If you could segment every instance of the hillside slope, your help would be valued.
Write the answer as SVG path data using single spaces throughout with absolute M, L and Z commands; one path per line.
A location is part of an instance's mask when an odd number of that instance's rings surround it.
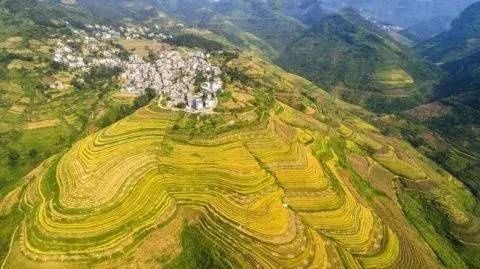
M 431 19 L 435 17 L 442 16 L 456 17 L 459 13 L 469 5 L 475 2 L 477 0 L 458 0 L 454 1 L 444 0 L 393 0 L 389 1 L 375 0 L 364 0 L 360 1 L 352 0 L 322 0 L 323 4 L 325 7 L 338 10 L 339 9 L 347 7 L 352 7 L 361 10 L 365 15 L 369 15 L 377 19 L 377 20 L 389 22 L 404 27 L 409 27 L 423 21 Z
M 441 67 L 447 75 L 439 83 L 435 90 L 433 102 L 418 107 L 408 112 L 408 119 L 423 126 L 422 128 L 406 128 L 411 130 L 410 134 L 416 133 L 415 143 L 428 152 L 431 157 L 458 176 L 467 184 L 476 195 L 480 197 L 480 171 L 477 167 L 480 163 L 480 109 L 479 105 L 480 95 L 480 43 L 478 43 L 478 31 L 480 24 L 480 5 L 477 3 L 466 9 L 453 25 L 451 30 L 435 37 L 416 48 L 428 58 L 435 61 L 443 62 Z
M 416 42 L 422 42 L 427 40 L 439 34 L 449 30 L 452 22 L 453 18 L 446 16 L 439 16 L 426 20 L 422 21 L 416 24 L 401 31 L 402 35 Z
M 453 21 L 451 30 L 441 34 L 417 46 L 417 52 L 434 62 L 443 64 L 452 61 L 458 60 L 473 54 L 480 50 L 480 2 L 478 2 L 473 4 L 463 11 L 459 18 Z
M 159 3 L 159 7 L 175 17 L 179 18 L 194 25 L 197 25 L 217 32 L 223 35 L 231 41 L 240 46 L 248 46 L 252 39 L 260 39 L 268 46 L 273 48 L 276 52 L 271 56 L 276 57 L 277 53 L 283 51 L 287 45 L 298 37 L 306 28 L 300 21 L 281 13 L 279 9 L 272 5 L 272 1 L 243 1 L 239 0 L 219 1 L 196 1 L 188 0 L 183 2 L 169 1 L 163 1 Z M 259 48 L 266 52 L 264 47 L 260 44 Z M 254 37 L 245 36 L 246 33 Z
M 158 109 L 154 104 L 78 142 L 67 152 L 54 156 L 39 167 L 22 187 L 19 210 L 9 214 L 26 217 L 24 222 L 18 222 L 5 263 L 6 268 L 96 267 L 123 266 L 133 262 L 145 266 L 165 265 L 171 268 L 213 268 L 250 268 L 258 265 L 267 268 L 306 266 L 436 268 L 442 263 L 455 268 L 470 268 L 478 259 L 472 246 L 477 242 L 478 219 L 473 212 L 476 202 L 466 188 L 450 175 L 416 152 L 406 143 L 385 136 L 346 110 L 347 104 L 333 101 L 321 90 L 302 78 L 289 74 L 254 55 L 242 54 L 227 64 L 231 80 L 227 86 L 230 97 L 222 101 L 223 112 L 215 115 L 199 116 Z M 294 109 L 300 102 L 312 107 L 305 113 Z M 468 243 L 459 248 L 454 247 L 451 236 Z M 182 223 L 189 223 L 182 232 Z M 436 212 L 428 216 L 423 212 Z
M 440 83 L 435 94 L 439 97 L 445 97 L 461 93 L 480 90 L 480 37 L 480 3 L 475 3 L 466 9 L 454 22 L 451 30 L 429 40 L 416 49 L 430 60 L 444 62 L 441 66 L 448 75 Z
M 242 1 L 238 0 L 218 1 L 160 1 L 157 7 L 168 14 L 193 25 L 208 29 L 227 39 L 231 43 L 243 49 L 256 50 L 287 70 L 308 78 L 328 90 L 353 103 L 360 104 L 379 112 L 395 112 L 416 106 L 431 94 L 432 85 L 438 78 L 437 70 L 420 59 L 408 48 L 397 43 L 386 33 L 351 9 L 342 10 L 339 14 L 329 14 L 322 11 L 321 5 L 309 2 L 275 1 Z
M 99 111 L 108 111 L 111 107 L 122 104 L 113 98 L 113 87 L 108 79 L 97 78 L 97 84 L 84 91 L 76 90 L 73 85 L 76 78 L 75 74 L 56 67 L 52 64 L 51 55 L 56 43 L 55 36 L 66 30 L 60 16 L 56 19 L 57 24 L 53 23 L 48 19 L 51 14 L 56 14 L 56 9 L 45 6 L 35 7 L 35 11 L 46 16 L 31 16 L 32 10 L 26 8 L 14 13 L 4 9 L 0 9 L 0 22 L 2 26 L 0 33 L 0 135 L 2 146 L 0 150 L 0 194 L 4 195 L 21 183 L 19 179 L 23 177 L 43 160 L 62 150 L 84 134 L 89 129 L 99 127 Z M 51 86 L 56 81 L 60 81 L 61 87 L 56 88 Z M 59 8 L 61 14 L 69 14 L 64 10 Z M 80 18 L 89 18 L 85 14 L 81 14 Z
M 453 61 L 443 65 L 442 68 L 446 71 L 448 75 L 440 84 L 437 91 L 437 95 L 440 97 L 444 97 L 454 95 L 459 93 L 463 93 L 472 91 L 476 91 L 480 89 L 480 51 L 459 60 Z
M 374 25 L 367 21 L 351 10 L 344 10 L 342 13 L 326 16 L 295 40 L 280 56 L 278 63 L 289 70 L 304 76 L 328 89 L 335 92 L 342 98 L 353 103 L 359 104 L 379 112 L 391 111 L 400 111 L 419 103 L 424 97 L 429 95 L 430 86 L 436 78 L 436 70 L 420 60 L 412 53 L 391 39 Z

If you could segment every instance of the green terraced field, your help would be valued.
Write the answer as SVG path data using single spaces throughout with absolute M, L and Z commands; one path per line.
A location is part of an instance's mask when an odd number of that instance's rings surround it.
M 414 82 L 413 78 L 407 73 L 402 69 L 398 68 L 388 69 L 390 68 L 385 68 L 381 71 L 376 73 L 375 76 L 377 83 L 378 83 L 389 89 L 394 88 L 404 88 L 412 85 Z

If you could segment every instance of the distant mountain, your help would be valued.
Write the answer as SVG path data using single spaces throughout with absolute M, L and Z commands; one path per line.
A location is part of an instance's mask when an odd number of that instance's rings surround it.
M 181 10 L 208 9 L 213 6 L 233 7 L 238 6 L 240 2 L 246 5 L 253 3 L 262 3 L 275 9 L 279 9 L 286 15 L 296 18 L 305 23 L 316 21 L 325 14 L 335 12 L 347 8 L 354 8 L 360 11 L 362 15 L 375 18 L 377 20 L 387 22 L 407 28 L 422 22 L 426 21 L 439 17 L 455 18 L 462 10 L 476 0 L 391 0 L 387 1 L 381 0 L 278 0 L 253 0 L 249 1 L 229 0 L 200 0 L 196 1 L 188 0 L 157 0 L 155 1 L 166 8 Z
M 323 7 L 329 9 L 337 10 L 347 7 L 353 7 L 361 11 L 364 15 L 368 15 L 380 20 L 396 24 L 406 28 L 427 20 L 440 16 L 455 17 L 466 7 L 476 0 L 391 0 L 387 1 L 383 0 L 323 0 Z
M 458 60 L 450 62 L 442 66 L 444 70 L 449 74 L 441 83 L 438 90 L 438 96 L 442 97 L 447 96 L 453 95 L 459 93 L 474 91 L 480 91 L 480 51 L 474 54 Z
M 377 20 L 387 22 L 407 28 L 433 20 L 437 18 L 449 18 L 447 24 L 469 5 L 475 2 L 475 0 L 393 0 L 386 1 L 382 0 L 286 0 L 280 0 L 285 9 L 290 15 L 295 14 L 306 19 L 300 19 L 303 21 L 313 18 L 317 15 L 328 12 L 336 12 L 345 8 L 354 8 L 358 10 L 365 16 L 371 17 Z
M 53 5 L 49 2 L 45 1 L 25 0 L 4 0 L 6 1 L 0 2 L 3 7 L 11 12 L 16 14 L 17 17 L 23 17 L 43 26 L 62 27 L 66 21 L 74 25 L 82 25 L 88 22 L 92 22 L 99 21 L 99 19 L 86 11 L 83 7 L 76 5 L 64 4 L 58 3 L 57 5 Z
M 406 48 L 395 42 L 384 32 L 352 10 L 344 10 L 338 14 L 326 16 L 302 34 L 302 36 L 289 45 L 278 60 L 281 66 L 304 76 L 328 89 L 335 90 L 343 98 L 351 102 L 364 105 L 378 111 L 384 111 L 401 110 L 417 102 L 428 92 L 425 88 L 429 81 L 435 80 L 435 70 L 420 60 Z
M 268 55 L 274 57 L 278 52 L 284 50 L 287 44 L 298 38 L 307 27 L 300 21 L 281 12 L 280 7 L 275 5 L 270 1 L 252 0 L 254 1 L 232 0 L 217 1 L 207 0 L 183 0 L 177 1 L 167 0 L 163 0 L 158 3 L 159 8 L 170 14 L 191 24 L 212 30 L 223 35 L 232 42 L 244 47 L 253 45 L 260 48 Z
M 427 126 L 430 134 L 436 134 L 440 139 L 436 138 L 437 141 L 445 141 L 440 147 L 436 142 L 429 146 L 425 146 L 435 140 L 427 135 L 422 147 L 430 147 L 433 154 L 429 154 L 433 159 L 449 169 L 453 173 L 461 178 L 476 194 L 480 197 L 480 171 L 477 167 L 480 167 L 480 75 L 480 1 L 466 8 L 459 18 L 455 19 L 450 30 L 434 37 L 418 45 L 416 50 L 430 60 L 438 63 L 446 74 L 439 82 L 435 90 L 433 102 L 418 107 L 409 112 L 413 121 L 419 120 L 423 126 Z
M 41 25 L 55 27 L 62 27 L 66 21 L 71 25 L 80 26 L 89 23 L 106 23 L 115 24 L 124 19 L 133 20 L 142 20 L 149 17 L 156 16 L 160 10 L 156 8 L 156 4 L 155 0 L 124 0 L 116 1 L 110 0 L 94 1 L 90 0 L 58 1 L 15 0 L 0 1 L 5 8 L 18 15 L 21 14 L 26 17 Z
M 430 60 L 439 63 L 448 75 L 442 80 L 437 89 L 437 97 L 445 97 L 466 92 L 480 90 L 480 1 L 466 8 L 459 18 L 455 19 L 450 30 L 432 38 L 420 44 L 416 49 L 421 54 Z
M 453 61 L 456 61 L 480 51 L 480 1 L 468 7 L 468 8 L 460 14 L 460 17 L 454 20 L 452 24 L 451 30 L 443 33 L 418 45 L 416 49 L 422 55 L 423 55 L 430 60 L 437 63 L 445 63 Z
M 236 0 L 216 1 L 201 0 L 197 1 L 185 0 L 176 2 L 167 0 L 159 3 L 160 8 L 170 14 L 196 25 L 213 30 L 239 46 L 259 50 L 273 61 L 290 71 L 303 76 L 315 82 L 331 92 L 335 91 L 340 97 L 357 104 L 361 104 L 377 111 L 398 111 L 418 105 L 423 98 L 429 94 L 432 82 L 436 79 L 436 70 L 421 60 L 408 49 L 391 38 L 388 33 L 353 9 L 343 9 L 336 13 L 326 12 L 317 1 L 263 1 L 259 0 L 247 1 Z
M 306 24 L 312 24 L 319 21 L 326 15 L 330 13 L 324 9 L 322 1 L 308 0 L 282 0 L 281 2 L 282 12 L 287 15 L 298 19 Z
M 451 22 L 454 18 L 447 16 L 438 16 L 421 22 L 414 25 L 400 32 L 404 36 L 415 42 L 422 42 L 450 29 Z
M 98 17 L 103 19 L 105 21 L 114 22 L 119 19 L 125 18 L 134 19 L 140 20 L 152 15 L 158 10 L 155 8 L 156 4 L 155 0 L 117 0 L 119 1 L 109 0 L 96 1 L 88 0 L 76 0 L 77 4 L 87 9 Z

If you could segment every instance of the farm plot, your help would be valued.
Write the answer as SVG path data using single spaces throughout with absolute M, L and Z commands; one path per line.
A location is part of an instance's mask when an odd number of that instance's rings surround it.
M 15 266 L 20 254 L 31 263 L 51 263 L 62 262 L 70 264 L 95 263 L 100 264 L 107 259 L 133 257 L 136 248 L 149 233 L 168 226 L 182 208 L 198 211 L 200 216 L 196 221 L 206 235 L 231 254 L 231 263 L 244 267 L 260 266 L 264 268 L 319 266 L 338 266 L 344 263 L 340 253 L 348 252 L 353 262 L 369 267 L 389 266 L 398 256 L 397 236 L 372 211 L 358 203 L 348 190 L 337 186 L 335 173 L 331 172 L 333 164 L 322 164 L 311 154 L 311 150 L 302 142 L 305 134 L 273 117 L 261 131 L 241 130 L 216 144 L 198 140 L 186 143 L 171 139 L 169 132 L 179 115 L 169 112 L 154 112 L 144 108 L 131 116 L 77 143 L 73 148 L 35 177 L 25 190 L 21 203 L 27 217 L 17 234 L 14 246 L 17 257 L 6 260 L 9 266 Z
M 384 167 L 393 173 L 405 174 L 404 168 L 392 167 L 388 160 L 393 159 L 405 166 L 416 156 L 395 143 L 385 144 L 370 126 L 353 121 L 346 122 L 338 128 L 329 128 L 311 116 L 303 114 L 284 104 L 276 103 L 279 113 L 270 113 L 264 123 L 236 128 L 214 136 L 187 139 L 178 135 L 179 122 L 185 119 L 182 113 L 144 107 L 132 115 L 78 142 L 66 153 L 53 159 L 33 177 L 23 191 L 20 206 L 26 217 L 14 237 L 11 254 L 6 261 L 7 268 L 57 266 L 77 268 L 82 267 L 128 266 L 134 263 L 141 267 L 152 263 L 137 251 L 141 248 L 165 247 L 162 240 L 147 241 L 159 234 L 164 235 L 173 230 L 172 223 L 178 224 L 182 220 L 196 225 L 204 236 L 225 253 L 225 263 L 234 268 L 386 268 L 398 266 L 399 259 L 405 267 L 420 268 L 424 253 L 416 250 L 414 245 L 405 246 L 402 227 L 388 224 L 393 223 L 384 213 L 380 214 L 361 197 L 349 181 L 348 172 L 354 168 L 348 165 L 344 152 L 350 148 L 366 154 L 362 149 L 374 150 L 376 158 L 368 158 L 377 167 Z M 403 175 L 407 179 L 418 180 L 438 176 L 419 163 L 416 175 Z M 342 148 L 334 143 L 336 136 L 348 139 L 348 147 Z M 176 256 L 184 247 L 168 241 Z M 161 258 L 158 263 L 167 263 L 171 258 Z
M 375 78 L 378 83 L 385 87 L 389 89 L 393 89 L 404 88 L 412 85 L 414 82 L 413 78 L 407 73 L 403 69 L 393 67 L 395 68 L 386 68 L 381 71 L 375 73 Z

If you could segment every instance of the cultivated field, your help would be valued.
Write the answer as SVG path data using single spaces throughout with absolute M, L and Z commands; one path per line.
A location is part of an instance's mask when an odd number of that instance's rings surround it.
M 396 68 L 390 69 L 386 68 L 381 71 L 376 73 L 375 76 L 377 82 L 387 88 L 393 89 L 400 88 L 404 88 L 412 85 L 414 82 L 413 78 L 401 68 Z
M 421 208 L 416 205 L 419 193 L 427 195 L 457 227 L 474 227 L 470 229 L 458 229 L 460 237 L 475 245 L 479 223 L 472 213 L 475 203 L 470 193 L 457 180 L 403 142 L 383 135 L 375 128 L 345 110 L 341 102 L 329 99 L 322 91 L 304 80 L 258 59 L 243 55 L 231 63 L 240 70 L 246 70 L 252 87 L 230 86 L 231 98 L 225 98 L 232 106 L 223 106 L 224 112 L 203 116 L 163 110 L 153 105 L 142 108 L 131 115 L 78 141 L 67 151 L 53 156 L 31 173 L 23 186 L 7 195 L 8 199 L 0 203 L 2 211 L 12 211 L 11 216 L 19 216 L 12 228 L 12 236 L 4 264 L 4 268 L 126 268 L 134 265 L 140 268 L 186 268 L 185 264 L 192 259 L 207 259 L 210 265 L 218 263 L 227 268 L 439 268 L 440 261 L 464 267 L 440 235 L 425 225 Z M 311 108 L 304 112 L 291 106 L 300 103 Z
M 144 57 L 148 55 L 150 50 L 151 51 L 156 52 L 160 51 L 164 51 L 170 47 L 168 44 L 159 42 L 158 41 L 142 40 L 120 40 L 119 43 L 126 50 L 132 53 L 134 53 L 142 57 Z

